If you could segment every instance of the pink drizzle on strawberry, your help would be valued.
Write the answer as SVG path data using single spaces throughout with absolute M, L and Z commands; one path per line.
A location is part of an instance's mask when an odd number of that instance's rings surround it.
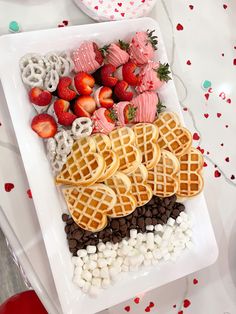
M 108 54 L 106 58 L 107 59 L 107 63 L 109 63 L 115 66 L 115 67 L 119 67 L 119 66 L 124 64 L 128 62 L 129 58 L 129 54 L 124 50 L 123 50 L 116 44 L 112 43 L 107 50 Z
M 135 36 L 132 38 L 129 50 L 130 57 L 132 61 L 138 65 L 141 65 L 146 64 L 149 60 L 153 58 L 154 54 L 154 49 L 151 44 L 149 40 L 148 36 L 146 32 L 136 32 Z
M 96 110 L 91 118 L 94 123 L 94 126 L 93 133 L 102 133 L 107 134 L 112 131 L 115 127 L 115 124 L 108 121 L 106 117 L 105 116 L 105 111 L 108 109 L 104 108 L 100 108 Z
M 156 116 L 158 100 L 158 95 L 154 92 L 145 92 L 141 94 L 132 99 L 131 103 L 136 107 L 137 107 L 136 116 L 134 121 L 137 122 L 147 122 L 151 123 L 155 120 Z
M 154 70 L 158 69 L 159 65 L 159 62 L 155 62 L 151 61 L 150 62 L 141 68 L 140 75 L 140 80 L 141 82 L 139 86 L 137 86 L 137 90 L 140 94 L 141 93 L 145 91 L 155 91 L 161 87 L 165 82 L 160 80 L 156 71 Z
M 79 48 L 74 50 L 71 55 L 73 61 L 75 66 L 75 71 L 78 72 L 82 71 L 86 72 L 91 73 L 97 70 L 101 65 L 95 60 L 96 55 L 94 51 L 93 42 L 92 42 L 87 41 L 83 42 Z

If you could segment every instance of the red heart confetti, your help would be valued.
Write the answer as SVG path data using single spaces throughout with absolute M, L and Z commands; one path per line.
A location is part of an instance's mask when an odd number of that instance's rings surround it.
M 191 65 L 191 61 L 189 60 L 187 60 L 186 64 L 189 65 Z
M 227 5 L 225 4 L 223 4 L 223 8 L 226 9 L 227 9 Z
M 148 305 L 145 309 L 145 312 L 150 312 L 151 310 L 149 306 Z
M 204 115 L 205 118 L 208 118 L 209 116 L 208 112 L 207 114 L 206 112 Z
M 217 113 L 217 117 L 220 118 L 222 114 L 221 113 Z
M 214 175 L 216 178 L 220 177 L 221 175 L 221 173 L 217 170 L 215 170 Z
M 121 16 L 124 17 L 125 15 L 125 13 L 121 13 Z
M 193 135 L 193 140 L 199 140 L 200 139 L 200 135 L 199 137 L 198 133 L 195 132 Z
M 119 5 L 121 8 L 122 4 L 123 3 L 118 3 L 118 7 Z
M 191 304 L 191 302 L 187 299 L 185 299 L 183 303 L 184 308 L 186 308 L 190 306 Z
M 233 65 L 236 65 L 236 58 L 234 59 L 233 60 Z
M 219 94 L 219 98 L 220 96 L 224 101 L 226 98 L 226 96 L 224 92 L 222 92 Z
M 208 166 L 206 162 L 204 162 L 203 167 L 207 167 Z
M 209 98 L 209 93 L 208 93 L 204 94 L 204 95 L 207 101 Z
M 224 143 L 219 144 L 222 146 L 224 146 Z
M 65 25 L 63 24 L 59 24 L 58 27 L 60 28 L 61 27 L 65 27 Z
M 154 303 L 152 302 L 150 302 L 149 305 L 150 308 L 154 307 Z
M 204 149 L 203 149 L 199 146 L 197 148 L 203 155 L 204 153 Z
M 234 180 L 235 178 L 235 176 L 233 175 L 231 175 L 231 180 Z
M 27 192 L 29 198 L 32 199 L 32 193 L 30 189 L 28 189 Z
M 173 308 L 176 308 L 176 304 L 175 305 L 174 303 Z
M 98 10 L 98 6 L 95 6 L 94 9 L 97 10 Z
M 176 28 L 178 31 L 182 31 L 184 29 L 182 24 L 178 23 L 176 27 Z
M 194 7 L 193 5 L 189 5 L 189 7 L 192 11 Z
M 234 46 L 234 49 L 236 49 L 236 46 Z
M 69 23 L 69 21 L 67 20 L 63 20 L 62 22 L 66 27 Z
M 210 87 L 208 90 L 209 93 L 212 93 L 213 91 L 212 87 L 211 89 Z
M 226 157 L 225 160 L 227 162 L 229 162 L 229 157 Z
M 230 104 L 231 103 L 231 99 L 229 97 L 226 101 L 228 101 L 226 102 Z
M 224 57 L 224 53 L 222 53 L 221 56 Z
M 205 153 L 208 155 L 211 153 L 208 151 Z
M 5 183 L 4 187 L 6 192 L 10 192 L 14 187 L 14 184 L 12 183 Z
M 227 128 L 230 126 L 226 125 L 224 126 Z
M 188 111 L 188 108 L 186 107 L 183 108 L 184 111 Z
M 145 0 L 140 1 L 143 3 L 145 3 Z
M 138 304 L 140 303 L 140 298 L 138 297 L 137 296 L 134 300 L 135 303 Z
M 127 312 L 130 312 L 131 309 L 130 306 L 127 306 L 123 309 Z
M 183 311 L 182 310 L 177 313 L 179 314 L 183 314 Z
M 217 165 L 214 165 L 215 168 L 217 168 Z
M 196 285 L 198 284 L 198 281 L 195 277 L 193 280 L 193 284 Z
M 119 11 L 116 7 L 114 11 L 116 12 L 120 12 Z

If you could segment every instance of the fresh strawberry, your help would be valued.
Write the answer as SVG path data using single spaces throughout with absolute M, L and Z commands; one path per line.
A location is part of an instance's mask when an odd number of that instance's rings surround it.
M 52 99 L 52 96 L 50 92 L 46 90 L 43 90 L 38 87 L 33 87 L 29 92 L 29 98 L 32 103 L 38 106 L 45 106 L 49 105 Z
M 95 82 L 94 78 L 89 74 L 85 72 L 79 72 L 79 73 L 75 75 L 74 80 L 75 87 L 79 94 L 82 95 L 90 95 L 93 91 L 93 89 Z
M 58 97 L 63 99 L 69 101 L 73 100 L 76 96 L 77 95 L 75 91 L 71 88 L 72 79 L 69 77 L 61 77 L 59 80 L 58 86 L 57 87 L 57 91 Z
M 94 41 L 93 43 L 93 47 L 95 55 L 95 60 L 101 65 L 103 62 L 103 57 L 102 53 L 99 49 L 96 43 Z
M 130 85 L 132 86 L 136 86 L 139 85 L 140 81 L 139 76 L 135 74 L 135 70 L 137 69 L 137 65 L 136 64 L 132 62 L 127 62 L 129 63 L 124 64 L 122 69 L 123 79 L 125 81 Z
M 73 110 L 76 116 L 81 117 L 90 117 L 90 115 L 94 112 L 96 108 L 96 104 L 94 98 L 90 96 L 79 96 L 75 101 L 73 106 Z
M 117 97 L 121 100 L 126 101 L 130 101 L 133 97 L 133 92 L 127 90 L 129 86 L 127 82 L 122 80 L 123 81 L 118 81 L 118 82 L 115 87 L 114 92 Z
M 102 85 L 109 87 L 114 87 L 116 84 L 118 80 L 118 79 L 113 76 L 112 74 L 116 71 L 116 67 L 110 64 L 105 64 L 101 69 L 101 79 Z
M 63 112 L 67 112 L 69 110 L 70 104 L 68 101 L 61 99 L 57 99 L 54 103 L 54 109 L 55 113 L 57 116 L 61 113 Z
M 129 123 L 133 122 L 135 117 L 137 108 L 136 108 L 130 104 L 127 104 L 124 109 L 124 112 L 123 110 L 125 124 L 129 124 Z
M 61 112 L 58 116 L 58 120 L 59 124 L 63 125 L 64 126 L 71 126 L 73 122 L 77 117 L 77 116 L 70 112 Z
M 42 138 L 48 138 L 52 137 L 56 134 L 57 130 L 57 124 L 55 120 L 51 115 L 43 113 L 44 114 L 39 114 L 33 118 L 33 119 L 31 123 L 31 128 Z
M 105 110 L 104 113 L 104 115 L 107 121 L 111 123 L 115 124 L 115 117 L 113 111 L 109 110 Z
M 112 89 L 110 87 L 102 86 L 95 92 L 94 96 L 96 103 L 98 107 L 111 108 L 113 107 L 114 103 L 113 99 L 112 98 Z

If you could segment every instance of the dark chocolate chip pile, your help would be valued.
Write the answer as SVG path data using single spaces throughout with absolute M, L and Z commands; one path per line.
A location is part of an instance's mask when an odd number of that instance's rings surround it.
M 130 229 L 135 229 L 139 232 L 146 232 L 146 225 L 166 224 L 169 217 L 176 219 L 181 212 L 185 210 L 185 205 L 176 202 L 176 196 L 174 195 L 166 198 L 160 198 L 155 196 L 145 205 L 136 209 L 133 213 L 125 217 L 113 219 L 109 219 L 108 224 L 102 231 L 94 233 L 84 230 L 77 225 L 69 215 L 65 214 L 62 215 L 62 220 L 66 223 L 65 230 L 67 237 L 70 252 L 76 255 L 77 250 L 85 248 L 88 245 L 97 245 L 100 240 L 105 243 L 109 241 L 114 243 L 118 243 L 125 237 L 130 237 Z

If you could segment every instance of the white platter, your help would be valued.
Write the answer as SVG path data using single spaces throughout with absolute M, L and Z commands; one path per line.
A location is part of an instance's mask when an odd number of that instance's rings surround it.
M 91 39 L 101 45 L 119 39 L 128 39 L 136 31 L 155 29 L 159 39 L 157 59 L 163 62 L 168 62 L 160 30 L 157 22 L 149 18 L 141 19 L 102 23 L 63 28 L 2 36 L 0 40 L 1 57 L 0 62 L 0 76 L 25 168 L 31 189 L 45 244 L 50 264 L 62 309 L 65 314 L 75 314 L 79 313 L 90 314 L 97 312 L 130 298 L 137 294 L 160 286 L 210 265 L 217 259 L 218 251 L 205 200 L 203 194 L 185 203 L 187 212 L 192 213 L 194 222 L 193 233 L 194 248 L 183 253 L 176 263 L 166 262 L 161 264 L 157 267 L 144 268 L 138 272 L 133 272 L 123 276 L 121 280 L 108 289 L 101 293 L 99 297 L 95 299 L 83 294 L 72 282 L 73 267 L 71 261 L 71 255 L 68 249 L 64 228 L 64 224 L 61 219 L 61 214 L 65 209 L 62 204 L 52 176 L 49 163 L 46 157 L 43 142 L 30 128 L 30 121 L 34 115 L 34 111 L 29 103 L 26 89 L 21 80 L 19 68 L 19 59 L 25 54 L 31 52 L 45 53 L 54 50 L 62 50 L 71 49 L 78 46 L 82 40 Z M 171 80 L 159 93 L 161 100 L 165 102 L 169 110 L 177 112 L 182 116 L 174 84 Z

